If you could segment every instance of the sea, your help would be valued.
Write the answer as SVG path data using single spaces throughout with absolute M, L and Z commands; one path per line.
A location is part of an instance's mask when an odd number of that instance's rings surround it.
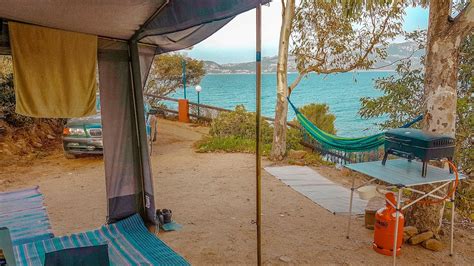
M 335 124 L 338 136 L 356 137 L 376 133 L 380 131 L 376 124 L 384 121 L 385 117 L 366 119 L 361 118 L 358 112 L 361 106 L 360 99 L 364 97 L 376 97 L 381 96 L 382 92 L 376 89 L 374 85 L 376 79 L 393 75 L 394 72 L 355 72 L 325 75 L 310 74 L 302 80 L 292 93 L 290 97 L 293 103 L 298 107 L 311 103 L 326 103 L 329 107 L 329 111 L 336 116 Z M 255 74 L 207 74 L 200 83 L 202 90 L 200 94 L 200 103 L 229 109 L 233 109 L 238 105 L 244 105 L 248 111 L 255 111 L 256 102 L 255 91 Z M 262 78 L 262 115 L 274 118 L 276 97 L 276 73 L 263 73 Z M 186 89 L 188 99 L 193 102 L 197 102 L 197 93 L 193 86 Z M 182 98 L 184 94 L 182 88 L 170 96 L 174 98 Z M 297 77 L 297 73 L 289 73 L 289 81 L 293 81 Z M 288 115 L 290 121 L 294 118 L 294 112 L 289 108 Z

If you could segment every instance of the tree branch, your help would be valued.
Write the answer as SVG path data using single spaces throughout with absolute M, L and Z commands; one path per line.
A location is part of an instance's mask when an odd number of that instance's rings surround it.
M 410 59 L 414 54 L 414 53 L 419 50 L 413 50 L 411 53 L 411 54 L 406 57 L 398 59 L 388 64 L 380 66 L 381 67 L 373 67 L 375 68 L 371 67 L 367 69 L 369 69 L 376 70 L 374 69 L 379 69 L 394 65 L 396 63 L 401 62 L 401 61 Z
M 306 76 L 307 74 L 307 72 L 300 72 L 298 76 L 292 83 L 288 88 L 288 95 L 290 95 L 294 88 L 298 85 L 302 78 Z
M 452 36 L 460 36 L 462 40 L 463 39 L 471 32 L 474 30 L 474 5 L 472 1 L 471 2 L 467 4 L 464 8 L 452 21 L 449 33 Z

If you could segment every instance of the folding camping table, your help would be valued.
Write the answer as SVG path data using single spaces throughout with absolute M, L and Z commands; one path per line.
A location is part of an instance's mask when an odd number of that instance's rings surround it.
M 359 186 L 355 187 L 355 176 L 353 176 L 352 181 L 349 209 L 349 216 L 347 238 L 349 238 L 352 214 L 352 205 L 354 190 L 378 180 L 391 184 L 390 188 L 398 188 L 398 193 L 396 206 L 392 206 L 396 209 L 396 222 L 394 240 L 394 246 L 395 248 L 398 235 L 398 226 L 399 216 L 402 211 L 425 198 L 430 197 L 442 200 L 445 198 L 434 194 L 436 192 L 452 183 L 453 187 L 456 177 L 447 170 L 432 166 L 428 166 L 426 177 L 422 177 L 422 163 L 414 161 L 409 161 L 405 159 L 390 160 L 384 165 L 379 161 L 350 164 L 345 167 L 373 178 Z M 450 254 L 452 257 L 453 251 L 453 236 L 455 209 L 454 198 L 455 200 L 455 190 L 450 199 L 445 199 L 452 202 L 450 241 Z M 405 189 L 421 196 L 403 206 L 401 198 Z M 430 192 L 425 192 L 412 188 L 414 186 L 425 185 L 432 184 L 433 188 Z M 396 248 L 393 249 L 393 263 L 395 266 L 396 260 Z M 459 175 L 459 180 L 466 178 L 465 176 Z

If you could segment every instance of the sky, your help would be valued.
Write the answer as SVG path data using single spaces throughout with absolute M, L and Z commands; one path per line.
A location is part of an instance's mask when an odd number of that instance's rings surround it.
M 254 60 L 255 54 L 255 10 L 251 10 L 238 16 L 217 32 L 202 42 L 196 45 L 190 50 L 185 52 L 188 56 L 199 59 L 214 61 L 221 64 L 226 63 L 231 63 L 248 62 Z M 270 5 L 262 7 L 262 56 L 277 56 L 279 35 L 281 23 L 281 1 L 273 1 Z M 428 22 L 428 10 L 418 7 L 411 7 L 406 10 L 403 27 L 405 31 L 411 31 L 419 29 L 426 29 Z M 398 38 L 394 42 L 402 42 L 403 38 Z

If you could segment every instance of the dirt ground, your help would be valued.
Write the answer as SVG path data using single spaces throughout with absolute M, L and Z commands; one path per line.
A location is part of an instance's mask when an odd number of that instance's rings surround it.
M 159 233 L 159 237 L 193 264 L 256 264 L 255 195 L 255 160 L 252 154 L 202 154 L 193 152 L 193 143 L 206 133 L 207 129 L 164 120 L 159 120 L 158 137 L 152 157 L 152 168 L 154 176 L 155 195 L 157 208 L 169 208 L 173 210 L 173 218 L 184 227 L 178 232 Z M 354 218 L 351 239 L 346 239 L 347 216 L 335 216 L 262 170 L 263 186 L 263 261 L 267 264 L 377 264 L 391 264 L 391 258 L 375 253 L 371 248 L 373 231 L 364 228 L 362 217 Z M 66 160 L 59 150 L 45 157 L 31 161 L 17 160 L 6 166 L 2 165 L 0 172 L 0 192 L 37 185 L 44 194 L 54 233 L 60 235 L 96 228 L 105 222 L 106 212 L 104 169 L 101 157 L 86 157 L 73 160 Z M 418 246 L 403 245 L 399 264 L 447 264 L 466 265 L 474 263 L 474 233 L 458 228 L 455 234 L 455 257 L 449 257 L 447 238 L 443 236 L 446 247 L 443 251 L 435 253 Z M 343 184 L 348 185 L 348 175 L 329 167 L 315 168 L 322 174 Z M 264 165 L 272 164 L 264 160 Z

